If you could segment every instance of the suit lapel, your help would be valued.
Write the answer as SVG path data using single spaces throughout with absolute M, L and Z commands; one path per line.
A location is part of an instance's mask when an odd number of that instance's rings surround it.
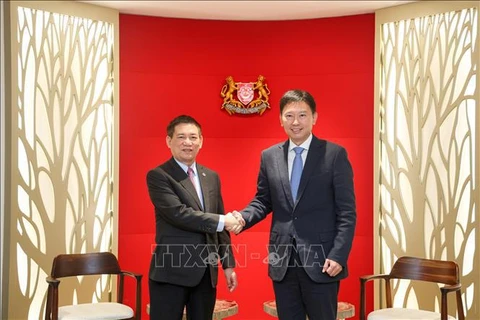
M 169 164 L 168 168 L 169 168 L 168 172 L 172 177 L 174 179 L 182 185 L 188 192 L 194 201 L 195 204 L 197 205 L 195 209 L 202 210 L 202 207 L 195 188 L 189 178 L 187 174 L 177 163 L 172 157 L 168 163 Z M 198 168 L 197 171 L 198 173 Z
M 204 211 L 206 212 L 210 212 L 209 207 L 210 209 L 210 205 L 209 196 L 208 198 L 210 188 L 209 177 L 204 167 L 200 165 L 197 164 L 197 171 L 201 187 L 202 195 L 203 195 Z
M 318 162 L 321 154 L 320 150 L 325 147 L 325 142 L 320 140 L 313 135 L 304 168 L 302 172 L 298 193 L 298 199 L 300 199 L 305 189 L 309 179 L 311 177 Z
M 291 191 L 290 180 L 288 174 L 288 151 L 289 141 L 287 140 L 284 144 L 279 146 L 278 154 L 276 156 L 277 161 L 278 175 L 282 184 L 285 194 L 293 209 L 294 205 L 293 197 Z

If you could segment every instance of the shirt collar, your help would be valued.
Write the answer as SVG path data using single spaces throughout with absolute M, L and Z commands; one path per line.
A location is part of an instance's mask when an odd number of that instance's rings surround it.
M 308 150 L 312 140 L 313 136 L 312 132 L 307 139 L 300 145 L 298 146 L 304 148 L 306 150 Z M 293 150 L 293 148 L 297 147 L 297 146 L 290 138 L 289 141 L 289 152 Z
M 187 173 L 187 171 L 189 167 L 185 164 L 179 161 L 175 158 L 174 159 L 177 163 L 184 171 L 185 172 Z M 195 175 L 196 177 L 197 173 L 196 162 L 194 162 L 190 167 L 192 168 Z

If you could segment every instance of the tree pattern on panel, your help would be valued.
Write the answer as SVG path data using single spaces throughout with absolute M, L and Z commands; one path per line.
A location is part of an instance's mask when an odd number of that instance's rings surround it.
M 434 259 L 455 260 L 460 266 L 463 295 L 468 315 L 475 318 L 474 311 L 479 309 L 479 301 L 474 301 L 474 295 L 479 296 L 479 280 L 480 260 L 479 251 L 474 250 L 479 238 L 478 221 L 476 150 L 477 72 L 478 47 L 477 40 L 477 10 L 475 8 L 383 24 L 381 32 L 380 146 L 380 245 L 383 263 L 381 272 L 389 272 L 395 260 L 400 256 L 409 255 Z M 394 289 L 399 292 L 406 293 L 406 299 L 394 301 L 394 305 L 439 309 L 440 301 L 437 287 L 422 288 L 432 294 L 419 291 L 419 287 L 402 281 L 396 281 Z
M 18 96 L 14 117 L 13 134 L 18 148 L 13 157 L 14 178 L 12 192 L 16 201 L 11 219 L 12 242 L 11 259 L 13 264 L 10 289 L 17 304 L 24 307 L 17 310 L 10 310 L 10 316 L 20 319 L 38 319 L 43 317 L 47 285 L 45 279 L 50 272 L 53 259 L 57 254 L 105 251 L 110 251 L 112 238 L 113 132 L 114 119 L 113 82 L 113 24 L 27 8 L 18 7 L 16 38 L 18 45 Z M 105 300 L 110 290 L 110 279 L 104 277 L 95 279 L 79 277 L 73 285 L 62 284 L 60 303 L 78 301 Z

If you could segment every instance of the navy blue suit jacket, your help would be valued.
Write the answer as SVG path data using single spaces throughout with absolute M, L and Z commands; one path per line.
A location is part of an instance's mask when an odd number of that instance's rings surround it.
M 245 230 L 265 218 L 268 213 L 273 212 L 269 244 L 269 275 L 273 281 L 281 281 L 285 275 L 292 250 L 297 250 L 304 269 L 312 280 L 319 283 L 337 281 L 348 276 L 347 262 L 353 239 L 356 222 L 356 211 L 352 168 L 345 149 L 339 145 L 313 137 L 308 152 L 300 183 L 297 202 L 292 197 L 288 173 L 288 163 L 287 158 L 289 141 L 271 147 L 263 151 L 261 157 L 261 165 L 257 183 L 257 193 L 251 203 L 241 212 L 246 222 Z M 343 265 L 343 270 L 335 277 L 331 277 L 326 273 L 321 273 L 326 257 Z M 292 245 L 295 237 L 296 247 Z

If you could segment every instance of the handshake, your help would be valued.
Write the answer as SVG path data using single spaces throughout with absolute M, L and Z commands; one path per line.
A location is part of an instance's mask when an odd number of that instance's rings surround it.
M 225 215 L 225 229 L 230 232 L 232 232 L 236 234 L 240 233 L 245 225 L 245 222 L 241 214 L 237 211 L 233 211 Z

